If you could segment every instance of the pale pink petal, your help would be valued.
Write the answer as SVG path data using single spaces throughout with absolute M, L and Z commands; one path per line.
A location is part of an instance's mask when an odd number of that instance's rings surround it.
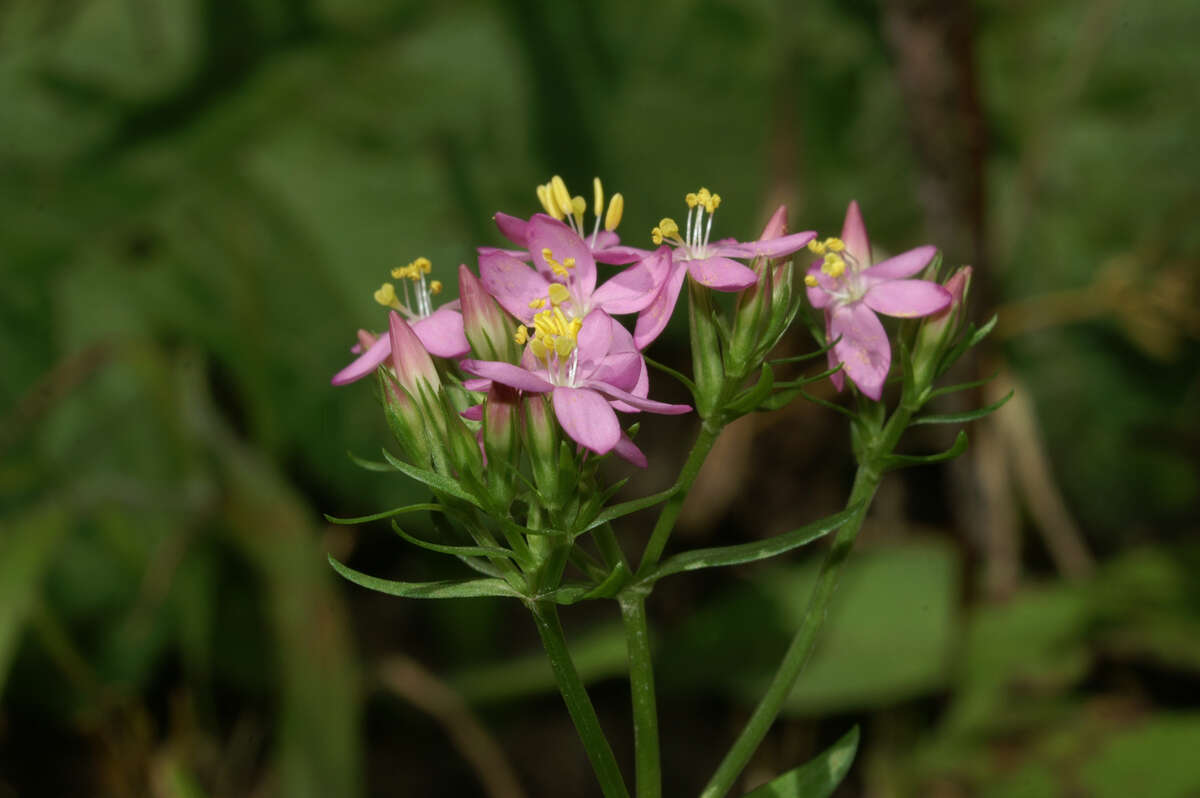
M 590 235 L 586 239 L 594 254 L 599 250 L 605 249 L 617 246 L 620 242 L 619 235 L 613 231 L 599 230 L 594 237 Z
M 616 454 L 637 467 L 642 468 L 647 468 L 648 462 L 644 454 L 625 433 L 622 433 L 618 441 L 613 450 Z
M 673 312 L 687 272 L 686 268 L 681 263 L 673 263 L 671 272 L 651 304 L 639 314 L 635 327 L 634 338 L 638 349 L 644 349 L 660 335 L 668 323 Z
M 563 264 L 569 258 L 573 258 L 576 265 L 568 270 L 568 285 L 577 296 L 590 297 L 596 286 L 596 270 L 595 261 L 588 246 L 572 229 L 562 222 L 543 214 L 532 216 L 527 229 L 527 237 L 534 264 L 543 275 L 552 275 L 553 271 L 542 255 L 543 249 L 549 249 L 554 259 Z
M 716 248 L 716 252 L 721 255 L 744 258 L 760 257 L 779 258 L 793 253 L 805 247 L 817 234 L 813 231 L 806 231 L 772 239 L 738 243 Z
M 489 255 L 495 253 L 499 253 L 507 255 L 521 261 L 526 262 L 530 261 L 532 257 L 528 251 L 523 249 L 511 249 L 482 246 L 476 248 L 478 256 Z
M 871 285 L 862 299 L 869 307 L 877 312 L 896 317 L 911 318 L 926 316 L 948 307 L 952 299 L 950 292 L 942 286 L 931 282 L 920 280 L 888 280 Z
M 391 342 L 389 336 L 385 335 L 379 337 L 365 352 L 333 376 L 330 383 L 336 386 L 344 385 L 355 381 L 375 372 L 378 366 L 388 359 L 391 351 Z
M 614 448 L 620 440 L 621 430 L 616 415 L 603 396 L 586 388 L 559 387 L 554 387 L 552 397 L 555 414 L 565 433 L 579 444 L 599 454 L 605 454 Z
M 481 421 L 483 418 L 483 404 L 477 404 L 469 407 L 462 411 L 461 410 L 460 416 L 466 420 L 477 421 Z
M 443 306 L 429 316 L 412 322 L 410 326 L 427 351 L 436 356 L 446 358 L 457 358 L 469 353 L 470 346 L 465 335 L 463 317 L 460 312 Z
M 526 324 L 532 323 L 534 312 L 529 302 L 546 298 L 549 282 L 526 264 L 499 250 L 481 251 L 479 257 L 480 279 L 486 291 L 493 296 L 502 307 L 512 315 Z
M 498 228 L 503 235 L 519 247 L 528 248 L 527 235 L 527 221 L 499 212 L 494 215 L 494 220 Z
M 773 239 L 781 237 L 786 233 L 787 223 L 787 205 L 780 205 L 768 221 L 759 237 L 759 241 Z
M 487 392 L 491 386 L 492 380 L 483 378 L 469 378 L 462 381 L 462 385 L 466 390 L 474 392 Z
M 612 265 L 620 265 L 639 261 L 651 254 L 648 250 L 630 246 L 614 245 L 601 249 L 597 248 L 592 251 L 596 262 Z
M 836 288 L 836 281 L 821 271 L 822 262 L 818 261 L 809 268 L 807 274 L 815 277 L 818 282 L 817 286 L 810 286 L 806 284 L 806 292 L 810 302 L 814 308 L 822 309 L 827 307 L 833 298 L 831 292 Z
M 846 245 L 846 251 L 862 266 L 868 266 L 871 262 L 871 250 L 870 243 L 858 203 L 852 199 L 847 209 L 841 234 L 841 238 Z
M 932 260 L 936 253 L 936 247 L 927 245 L 910 250 L 885 260 L 874 266 L 863 271 L 864 277 L 891 280 L 896 280 L 913 276 L 924 269 Z
M 635 377 L 632 382 L 632 387 L 627 383 L 628 375 L 624 375 L 621 379 L 606 380 L 610 385 L 628 391 L 635 396 L 648 397 L 649 386 L 648 370 L 644 358 L 639 356 L 637 360 L 638 369 Z M 638 409 L 619 400 L 615 400 L 611 403 L 615 410 L 628 413 L 638 412 Z
M 613 338 L 612 327 L 617 326 L 612 318 L 602 311 L 597 310 L 590 313 L 585 317 L 576 339 L 578 356 L 582 371 L 586 372 L 595 368 L 608 353 L 612 345 Z
M 462 369 L 468 373 L 481 377 L 521 390 L 534 393 L 543 393 L 549 391 L 553 388 L 552 384 L 526 369 L 516 365 L 495 361 L 463 360 L 460 365 Z
M 840 392 L 844 387 L 844 372 L 840 370 L 830 375 L 830 379 L 835 388 Z M 827 365 L 829 369 L 835 368 L 840 362 L 832 346 L 827 352 Z M 825 319 L 825 339 L 827 343 L 833 340 L 833 336 L 831 334 L 830 311 L 827 309 L 824 315 Z
M 609 384 L 592 381 L 587 383 L 586 386 L 600 392 L 611 399 L 618 400 L 635 408 L 639 411 L 668 415 L 677 415 L 686 413 L 692 410 L 691 405 L 664 403 L 638 396 Z
M 698 282 L 715 290 L 727 292 L 739 291 L 757 282 L 757 276 L 753 270 L 729 258 L 718 256 L 713 256 L 708 258 L 685 261 L 689 274 Z
M 655 298 L 661 285 L 669 273 L 671 256 L 668 248 L 663 247 L 639 263 L 620 272 L 602 285 L 592 296 L 591 305 L 612 314 L 632 313 L 644 310 Z
M 832 312 L 830 335 L 834 338 L 841 338 L 834 347 L 838 361 L 844 364 L 843 370 L 865 395 L 875 400 L 880 399 L 890 365 L 891 350 L 884 328 L 872 310 L 860 301 L 835 308 Z

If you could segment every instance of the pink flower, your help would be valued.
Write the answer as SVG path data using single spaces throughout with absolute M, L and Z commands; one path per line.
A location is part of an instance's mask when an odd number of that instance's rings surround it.
M 568 320 L 557 306 L 538 314 L 533 323 L 534 331 L 519 365 L 494 361 L 464 360 L 460 366 L 468 373 L 530 393 L 550 393 L 556 418 L 565 433 L 580 445 L 600 455 L 613 450 L 636 463 L 644 465 L 644 459 L 622 431 L 614 409 L 630 412 L 639 410 L 663 414 L 681 414 L 690 411 L 690 406 L 657 402 L 646 398 L 648 384 L 644 362 L 629 333 L 603 312 L 593 312 L 584 319 Z
M 391 272 L 394 278 L 413 282 L 411 299 L 407 285 L 403 282 L 405 298 L 415 309 L 400 301 L 393 284 L 385 283 L 375 294 L 376 301 L 380 304 L 402 313 L 408 318 L 408 325 L 428 353 L 445 358 L 458 358 L 468 354 L 470 347 L 465 334 L 463 318 L 456 300 L 433 310 L 431 296 L 441 291 L 441 282 L 425 280 L 431 268 L 428 259 L 420 258 Z M 393 348 L 390 335 L 381 335 L 368 345 L 364 346 L 364 340 L 371 338 L 370 334 L 360 330 L 359 336 L 360 342 L 351 352 L 362 354 L 331 378 L 332 385 L 348 384 L 372 373 L 387 359 Z
M 890 367 L 891 353 L 890 342 L 876 313 L 903 318 L 921 317 L 941 311 L 951 303 L 951 294 L 943 287 L 932 282 L 908 278 L 924 269 L 936 253 L 934 246 L 919 247 L 873 265 L 869 240 L 857 201 L 851 201 L 847 210 L 841 237 L 811 244 L 810 249 L 826 257 L 811 266 L 805 279 L 809 299 L 814 307 L 824 310 L 827 340 L 839 339 L 829 353 L 829 365 L 843 364 L 843 371 L 835 373 L 831 379 L 840 391 L 844 386 L 843 372 L 871 399 L 879 400 Z
M 640 264 L 625 269 L 597 288 L 597 270 L 592 251 L 574 230 L 550 216 L 538 214 L 525 224 L 523 234 L 533 261 L 532 267 L 505 250 L 486 248 L 479 249 L 480 278 L 483 286 L 507 311 L 525 324 L 531 324 L 536 313 L 550 303 L 560 307 L 569 320 L 585 318 L 594 310 L 617 314 L 638 312 L 647 306 L 654 298 L 664 273 L 654 268 L 656 264 Z
M 778 258 L 794 253 L 816 237 L 814 231 L 806 231 L 780 237 L 775 229 L 775 216 L 760 240 L 742 243 L 730 238 L 710 243 L 713 216 L 721 201 L 720 196 L 702 188 L 697 192 L 686 195 L 689 212 L 683 237 L 675 220 L 664 218 L 652 231 L 653 242 L 661 246 L 654 256 L 670 258 L 665 265 L 666 275 L 657 294 L 638 318 L 634 338 L 640 349 L 648 346 L 664 329 L 673 311 L 685 278 L 688 274 L 696 281 L 717 291 L 738 292 L 755 283 L 757 279 L 755 272 L 735 259 L 752 259 L 757 257 Z M 648 257 L 641 265 L 652 266 Z

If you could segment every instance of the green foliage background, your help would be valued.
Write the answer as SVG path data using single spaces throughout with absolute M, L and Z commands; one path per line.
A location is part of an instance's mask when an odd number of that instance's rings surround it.
M 632 2 L 300 0 L 9 0 L 0 4 L 0 771 L 0 795 L 313 796 L 485 794 L 441 725 L 379 683 L 378 663 L 404 653 L 443 675 L 484 716 L 530 795 L 591 795 L 590 775 L 561 710 L 521 609 L 487 600 L 433 606 L 367 596 L 334 578 L 324 559 L 331 550 L 378 574 L 431 579 L 449 566 L 392 538 L 382 524 L 347 532 L 325 526 L 319 513 L 356 515 L 420 498 L 414 485 L 354 469 L 344 452 L 374 453 L 386 437 L 369 387 L 330 388 L 357 328 L 383 325 L 371 293 L 391 267 L 425 254 L 446 281 L 480 244 L 500 245 L 489 215 L 534 211 L 533 185 L 559 172 L 575 187 L 597 174 L 627 198 L 623 237 L 642 246 L 660 216 L 681 214 L 681 195 L 703 183 L 722 193 L 721 235 L 752 236 L 778 200 L 789 202 L 794 228 L 835 232 L 848 199 L 860 200 L 875 241 L 895 251 L 931 240 L 921 161 L 885 2 Z M 984 2 L 971 5 L 985 193 L 977 302 L 1001 308 L 1002 334 L 981 369 L 1003 364 L 1029 399 L 1055 482 L 1099 565 L 1089 578 L 1062 580 L 1029 522 L 1017 592 L 999 601 L 980 587 L 987 554 L 952 487 L 972 478 L 949 470 L 902 481 L 886 534 L 868 537 L 821 651 L 750 778 L 760 782 L 833 742 L 857 719 L 865 730 L 846 795 L 1193 795 L 1200 791 L 1200 644 L 1198 263 L 1200 14 L 1193 2 Z M 695 793 L 787 639 L 814 565 L 797 557 L 779 566 L 702 579 L 656 594 L 670 794 Z M 784 495 L 810 485 L 813 506 L 779 510 L 810 519 L 841 500 L 846 441 L 818 432 L 789 451 L 757 441 L 754 456 Z M 571 619 L 607 725 L 627 727 L 621 646 L 604 614 Z M 760 537 L 784 526 L 736 499 L 719 516 L 691 524 L 692 539 Z M 634 485 L 638 495 L 663 487 L 686 425 L 675 436 L 646 434 L 654 467 Z M 679 358 L 680 336 L 664 341 L 662 359 Z

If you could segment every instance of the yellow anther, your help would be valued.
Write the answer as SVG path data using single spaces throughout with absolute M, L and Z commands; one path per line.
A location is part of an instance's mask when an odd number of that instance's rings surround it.
M 593 192 L 594 198 L 593 209 L 593 213 L 595 217 L 599 218 L 604 208 L 604 198 L 602 184 L 599 177 L 594 177 L 593 184 Z
M 836 278 L 840 276 L 845 272 L 846 266 L 845 262 L 840 256 L 835 253 L 828 253 L 820 270 L 831 277 Z
M 424 257 L 419 257 L 410 264 L 421 272 L 427 274 L 431 272 L 432 266 L 430 260 Z
M 697 205 L 699 201 L 696 193 L 690 192 L 685 195 L 685 201 L 689 208 L 693 208 Z
M 826 253 L 827 245 L 824 243 L 815 239 L 806 244 L 808 249 L 815 254 L 822 255 Z
M 548 247 L 544 247 L 541 251 L 542 257 L 548 262 L 553 261 L 553 254 L 552 250 Z
M 836 253 L 844 251 L 845 247 L 845 243 L 842 239 L 835 237 L 830 237 L 825 239 L 824 244 L 829 250 Z
M 651 234 L 652 242 L 656 245 L 661 245 L 664 239 L 660 228 L 656 227 L 652 229 Z
M 677 223 L 672 218 L 664 218 L 660 220 L 658 228 L 664 238 L 678 238 L 679 230 Z
M 565 268 L 570 269 L 574 268 L 576 264 L 576 260 L 572 257 L 568 257 L 563 260 L 562 264 Z
M 581 328 L 583 324 L 583 320 L 580 318 L 576 318 L 571 321 L 570 326 L 570 333 L 573 337 L 577 335 Z
M 713 193 L 706 204 L 706 209 L 711 215 L 721 203 L 721 199 L 720 195 Z
M 581 196 L 576 196 L 572 198 L 571 210 L 578 228 L 582 229 L 583 219 L 583 214 L 587 207 L 585 198 Z
M 811 287 L 815 287 L 819 285 L 819 281 L 814 275 L 810 274 L 806 274 L 804 281 L 807 286 Z
M 554 305 L 558 305 L 566 301 L 570 298 L 570 293 L 566 287 L 560 283 L 551 283 L 548 290 L 548 295 L 550 302 Z
M 554 175 L 550 182 L 550 191 L 554 201 L 561 213 L 566 214 L 572 212 L 572 200 L 563 180 L 560 176 Z
M 540 338 L 534 338 L 529 343 L 530 349 L 537 358 L 544 361 L 548 359 L 548 351 L 547 347 Z
M 701 187 L 696 193 L 696 197 L 697 203 L 708 209 L 711 203 L 711 194 L 707 188 Z
M 560 335 L 554 339 L 553 345 L 556 352 L 560 357 L 566 357 L 575 349 L 575 340 L 567 335 Z
M 530 301 L 528 304 L 529 308 L 536 310 L 540 310 L 544 307 L 546 303 L 546 299 L 541 298 Z
M 523 325 L 519 325 L 514 336 L 514 340 L 517 345 L 525 345 L 529 339 L 528 329 Z
M 443 289 L 443 285 L 441 281 L 434 280 L 430 282 L 429 287 L 430 292 L 432 295 L 436 295 L 440 294 Z
M 536 194 L 539 201 L 546 213 L 552 216 L 555 216 L 555 209 L 552 207 L 548 191 L 547 186 L 540 184 L 536 187 Z
M 616 229 L 620 222 L 623 214 L 623 207 L 624 203 L 622 194 L 618 192 L 613 195 L 610 201 L 604 224 L 605 230 L 612 231 Z
M 396 297 L 394 285 L 390 283 L 383 283 L 380 288 L 375 291 L 373 295 L 376 302 L 383 306 L 399 309 L 400 305 Z

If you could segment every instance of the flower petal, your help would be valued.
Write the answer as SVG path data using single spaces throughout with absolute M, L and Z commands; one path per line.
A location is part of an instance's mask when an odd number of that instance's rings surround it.
M 633 442 L 623 431 L 613 451 L 619 456 L 639 468 L 647 468 L 648 462 L 644 454 Z
M 733 244 L 715 249 L 719 254 L 735 257 L 749 258 L 762 256 L 770 258 L 776 258 L 791 254 L 805 247 L 817 234 L 813 231 L 806 231 L 772 239 Z
M 589 381 L 585 386 L 605 395 L 611 399 L 619 400 L 641 411 L 667 415 L 677 415 L 687 413 L 692 410 L 691 405 L 681 404 L 670 404 L 648 399 L 620 389 L 610 384 L 596 381 Z
M 842 337 L 834 347 L 838 361 L 844 364 L 844 371 L 865 395 L 875 400 L 880 399 L 883 387 L 890 365 L 891 351 L 889 342 L 883 327 L 873 311 L 860 301 L 833 309 L 829 331 L 833 338 Z
M 576 339 L 576 343 L 579 361 L 579 372 L 585 375 L 597 368 L 611 349 L 613 338 L 612 328 L 617 325 L 607 313 L 598 310 L 590 313 L 585 317 Z
M 429 316 L 412 322 L 410 326 L 427 351 L 433 355 L 445 358 L 457 358 L 469 353 L 470 346 L 465 335 L 463 315 L 459 312 L 444 306 L 439 308 Z
M 812 286 L 806 285 L 806 292 L 810 302 L 814 308 L 822 309 L 827 307 L 833 299 L 831 294 L 836 286 L 836 281 L 821 270 L 822 261 L 817 261 L 808 269 L 807 274 L 816 278 L 818 285 Z
M 659 288 L 669 274 L 671 256 L 668 249 L 662 248 L 637 264 L 618 273 L 599 287 L 592 297 L 591 306 L 612 314 L 634 313 L 644 310 L 655 298 Z
M 840 237 L 846 245 L 846 251 L 863 266 L 869 266 L 871 262 L 871 250 L 870 243 L 860 209 L 857 201 L 851 200 L 848 207 Z
M 704 285 L 719 291 L 736 292 L 754 284 L 757 280 L 755 272 L 742 264 L 723 256 L 712 256 L 707 258 L 690 260 L 684 262 L 691 277 Z
M 543 393 L 553 389 L 553 385 L 530 371 L 513 364 L 496 361 L 483 361 L 467 359 L 460 363 L 461 368 L 468 373 L 494 381 L 521 390 L 534 393 Z
M 528 221 L 499 212 L 494 215 L 494 221 L 502 234 L 519 247 L 528 248 L 527 237 Z
M 554 273 L 542 254 L 544 249 L 549 249 L 554 259 L 563 264 L 569 257 L 574 259 L 574 267 L 568 270 L 567 284 L 578 297 L 590 297 L 595 289 L 596 279 L 595 261 L 586 243 L 567 225 L 547 215 L 537 214 L 531 218 L 527 231 L 528 243 L 535 267 L 548 279 Z
M 840 392 L 844 387 L 844 371 L 840 370 L 831 374 L 830 379 L 835 388 Z M 831 331 L 831 312 L 827 309 L 825 313 L 825 338 L 826 342 L 834 340 Z M 836 353 L 832 347 L 827 352 L 827 360 L 828 368 L 832 369 L 837 366 L 840 362 Z
M 869 288 L 863 298 L 866 305 L 877 312 L 896 317 L 909 318 L 922 317 L 947 308 L 952 300 L 950 292 L 942 286 L 929 281 L 917 280 L 889 280 L 876 283 Z
M 688 273 L 683 264 L 672 262 L 672 270 L 652 302 L 638 316 L 635 327 L 634 339 L 638 349 L 644 349 L 662 333 L 674 311 L 683 283 Z
M 477 421 L 481 421 L 483 418 L 483 404 L 472 405 L 460 412 L 460 416 L 466 420 Z
M 546 297 L 549 283 L 545 278 L 523 262 L 500 250 L 480 250 L 479 259 L 480 279 L 486 291 L 493 296 L 504 309 L 524 323 L 531 324 L 534 312 L 529 303 Z
M 936 247 L 927 245 L 910 250 L 885 260 L 863 272 L 864 277 L 894 280 L 910 277 L 924 269 L 931 261 L 936 253 Z
M 612 265 L 620 265 L 637 262 L 651 255 L 650 251 L 636 247 L 621 245 L 614 245 L 603 248 L 592 249 L 596 262 Z
M 614 448 L 620 440 L 621 430 L 615 413 L 603 396 L 593 390 L 560 386 L 553 389 L 552 398 L 555 414 L 565 433 L 579 444 L 599 454 L 605 454 Z
M 391 341 L 389 335 L 382 335 L 361 355 L 333 376 L 331 384 L 337 386 L 348 384 L 375 372 L 376 368 L 387 359 L 391 351 Z

